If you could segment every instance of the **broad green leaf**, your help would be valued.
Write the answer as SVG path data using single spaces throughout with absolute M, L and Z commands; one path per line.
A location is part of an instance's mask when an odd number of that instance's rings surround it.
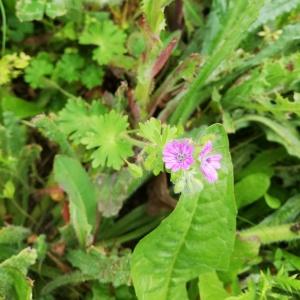
M 207 273 L 203 273 L 203 274 L 199 276 L 199 291 L 201 299 L 202 300 L 222 300 L 226 299 L 229 295 L 224 288 L 223 284 L 218 277 L 218 275 L 214 272 L 209 272 Z
M 235 184 L 235 193 L 237 205 L 240 209 L 241 208 L 250 204 L 258 200 L 265 195 L 270 185 L 270 177 L 264 173 L 254 173 L 243 178 L 242 180 Z
M 236 210 L 234 201 L 232 165 L 228 148 L 228 142 L 225 131 L 221 125 L 213 125 L 206 130 L 205 134 L 215 137 L 215 149 L 223 155 L 222 166 L 219 179 L 215 184 L 208 184 L 206 181 L 202 192 L 192 196 L 182 194 L 174 211 L 152 232 L 139 242 L 134 251 L 132 261 L 132 277 L 138 299 L 150 300 L 154 299 L 167 300 L 182 300 L 187 299 L 185 285 L 187 281 L 198 276 L 202 273 L 215 269 L 219 270 L 227 268 L 233 247 L 235 235 L 235 218 Z M 217 256 L 215 253 L 215 249 L 222 249 Z
M 91 233 L 95 222 L 97 207 L 97 193 L 95 187 L 88 176 L 85 170 L 77 160 L 61 155 L 57 155 L 54 164 L 54 173 L 55 179 L 64 189 L 69 194 L 70 212 L 71 222 L 75 230 L 78 239 L 81 246 L 85 246 L 91 242 Z

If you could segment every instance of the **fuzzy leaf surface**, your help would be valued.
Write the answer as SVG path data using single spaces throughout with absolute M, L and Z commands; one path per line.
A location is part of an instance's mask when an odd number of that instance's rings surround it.
M 165 300 L 182 300 L 187 298 L 185 287 L 186 282 L 202 273 L 215 269 L 220 270 L 227 269 L 235 238 L 235 218 L 236 210 L 234 201 L 232 165 L 228 148 L 228 142 L 226 134 L 222 126 L 214 125 L 207 129 L 206 134 L 215 137 L 214 144 L 217 151 L 223 155 L 222 166 L 219 179 L 214 185 L 206 183 L 202 192 L 192 196 L 182 195 L 174 211 L 152 232 L 139 242 L 133 254 L 132 265 L 132 276 L 136 292 L 139 299 L 148 300 L 156 299 Z M 216 248 L 221 250 L 216 256 Z

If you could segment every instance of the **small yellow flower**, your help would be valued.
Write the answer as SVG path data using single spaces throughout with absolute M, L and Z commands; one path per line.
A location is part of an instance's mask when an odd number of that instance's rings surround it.
M 282 30 L 279 30 L 273 31 L 267 26 L 263 26 L 263 31 L 260 31 L 258 34 L 259 36 L 264 38 L 264 40 L 268 43 L 274 42 L 274 41 L 278 40 L 278 39 L 282 33 Z

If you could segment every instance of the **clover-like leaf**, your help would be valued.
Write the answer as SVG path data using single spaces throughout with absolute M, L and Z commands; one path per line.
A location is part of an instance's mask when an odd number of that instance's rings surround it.
M 86 136 L 87 133 L 93 131 L 96 126 L 96 121 L 100 115 L 105 113 L 106 111 L 105 107 L 101 103 L 97 101 L 92 102 L 90 106 L 84 101 L 80 99 L 70 99 L 64 109 L 59 112 L 58 119 L 59 128 L 67 135 L 70 135 L 70 139 L 76 143 L 76 144 L 80 144 L 82 138 Z
M 99 117 L 96 121 L 94 132 L 89 134 L 88 136 L 82 139 L 82 143 L 86 145 L 88 149 L 94 149 L 91 155 L 92 163 L 93 167 L 103 166 L 111 167 L 116 170 L 119 170 L 123 164 L 125 159 L 126 159 L 133 154 L 132 145 L 125 137 L 126 135 L 128 125 L 127 117 L 123 116 L 120 114 L 112 110 L 112 111 L 104 115 Z
M 151 143 L 145 147 L 144 151 L 146 152 L 147 156 L 145 160 L 145 168 L 148 170 L 152 170 L 155 175 L 156 175 L 163 170 L 163 165 L 162 154 L 164 145 L 169 141 L 179 136 L 181 131 L 177 129 L 179 128 L 168 126 L 170 125 L 163 124 L 157 119 L 152 118 L 143 124 L 140 124 L 140 128 L 139 135 Z
M 92 65 L 89 64 L 82 72 L 81 77 L 82 75 L 81 79 L 82 83 L 89 89 L 91 89 L 102 84 L 103 79 L 104 75 L 104 71 L 103 70 L 100 66 Z
M 81 76 L 80 75 L 80 69 L 83 68 L 85 62 L 82 56 L 75 52 L 74 53 L 70 52 L 65 52 L 57 63 L 56 65 L 55 72 L 56 76 L 61 79 L 70 83 L 79 80 Z
M 30 65 L 26 68 L 25 73 L 25 81 L 30 84 L 33 88 L 40 88 L 44 87 L 44 83 L 43 78 L 48 75 L 51 75 L 53 71 L 53 65 L 51 61 L 48 53 L 44 52 L 40 52 L 36 57 L 31 60 Z
M 113 61 L 114 57 L 118 57 L 122 55 L 126 52 L 124 45 L 126 38 L 126 34 L 121 30 L 110 20 L 104 17 L 99 19 L 92 17 L 86 17 L 85 27 L 80 37 L 79 42 L 82 44 L 88 45 L 90 44 L 99 46 L 93 52 L 93 59 L 97 61 L 101 65 L 107 64 Z

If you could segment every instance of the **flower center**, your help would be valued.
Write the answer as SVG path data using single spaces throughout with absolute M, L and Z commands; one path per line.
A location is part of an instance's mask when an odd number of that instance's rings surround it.
M 182 162 L 186 159 L 186 155 L 183 153 L 178 153 L 176 156 L 176 160 L 181 163 Z

